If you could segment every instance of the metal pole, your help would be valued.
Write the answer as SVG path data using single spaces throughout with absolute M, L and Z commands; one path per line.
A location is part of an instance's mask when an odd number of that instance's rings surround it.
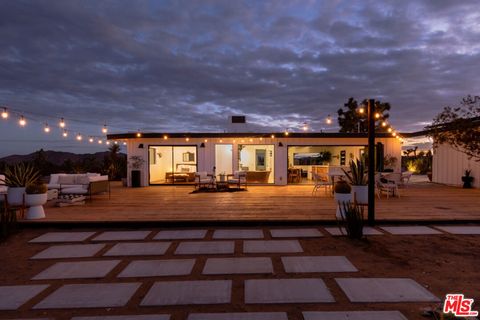
M 368 224 L 372 226 L 375 225 L 375 166 L 375 99 L 369 99 L 368 104 Z

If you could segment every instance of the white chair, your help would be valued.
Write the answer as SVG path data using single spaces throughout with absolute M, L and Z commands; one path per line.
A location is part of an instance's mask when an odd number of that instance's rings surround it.
M 213 188 L 215 185 L 215 180 L 213 175 L 209 174 L 205 171 L 201 171 L 203 172 L 196 172 L 195 175 L 195 187 L 199 189 L 204 188 Z
M 400 196 L 397 183 L 393 180 L 389 180 L 385 178 L 382 178 L 380 173 L 375 174 L 375 186 L 376 192 L 379 198 L 381 193 L 384 192 L 387 194 L 387 200 L 389 197 L 391 193 L 392 195 L 393 196 L 397 195 L 400 199 Z
M 234 173 L 232 174 L 227 175 L 227 183 L 229 184 L 236 185 L 238 189 L 240 189 L 242 184 L 245 186 L 245 190 L 247 187 L 247 175 L 245 171 L 234 171 Z
M 407 186 L 409 183 L 409 181 L 411 177 L 414 174 L 410 171 L 406 171 L 401 174 L 401 184 L 405 186 Z

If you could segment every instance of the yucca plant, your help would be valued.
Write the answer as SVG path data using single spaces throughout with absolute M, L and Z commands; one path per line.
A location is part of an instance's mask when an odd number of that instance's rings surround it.
M 354 239 L 361 239 L 363 236 L 363 228 L 364 220 L 363 211 L 363 207 L 360 206 L 354 203 L 348 202 L 342 202 L 344 203 L 339 203 L 341 212 L 341 217 L 347 233 L 348 237 Z
M 357 186 L 361 186 L 368 185 L 368 177 L 367 175 L 365 162 L 364 160 L 356 159 L 356 160 L 357 161 L 351 160 L 349 164 L 350 168 L 350 172 L 349 172 L 342 168 L 342 169 L 351 185 Z
M 29 164 L 20 163 L 12 166 L 7 166 L 5 170 L 5 178 L 2 182 L 7 186 L 12 188 L 19 187 L 25 187 L 29 185 L 34 184 L 40 179 L 40 173 L 33 165 Z

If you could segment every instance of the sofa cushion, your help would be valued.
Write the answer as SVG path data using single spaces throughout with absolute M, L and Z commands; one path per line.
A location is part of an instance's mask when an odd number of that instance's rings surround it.
M 76 175 L 75 178 L 75 184 L 80 185 L 84 185 L 89 184 L 90 181 L 88 176 L 86 175 Z
M 51 184 L 50 182 L 47 186 L 47 187 L 49 190 L 52 189 L 60 189 L 60 184 L 56 183 L 57 184 Z
M 81 186 L 76 186 L 78 187 L 74 187 L 62 188 L 61 193 L 64 194 L 87 194 L 88 192 L 89 191 Z
M 0 185 L 0 193 L 7 193 L 8 191 L 8 187 L 3 185 Z
M 99 175 L 97 176 L 89 176 L 88 178 L 90 182 L 101 181 L 108 181 L 108 175 Z
M 64 176 L 68 174 L 63 173 L 59 173 L 57 174 L 52 174 L 50 175 L 50 179 L 49 184 L 50 184 L 54 185 L 59 184 L 58 180 L 60 176 Z
M 64 185 L 74 185 L 75 183 L 75 176 L 73 175 L 60 175 L 58 178 L 58 184 Z

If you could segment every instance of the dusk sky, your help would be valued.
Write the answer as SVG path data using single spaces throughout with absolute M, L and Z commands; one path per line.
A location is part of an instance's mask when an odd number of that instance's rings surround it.
M 79 132 L 85 135 L 100 135 L 101 126 L 107 121 L 111 132 L 141 131 L 146 132 L 224 132 L 229 115 L 246 114 L 253 131 L 299 130 L 306 121 L 314 131 L 320 131 L 328 114 L 333 115 L 352 96 L 359 100 L 369 97 L 392 103 L 391 122 L 399 131 L 420 131 L 444 106 L 457 104 L 467 94 L 478 94 L 480 87 L 480 13 L 478 0 L 382 1 L 122 1 L 3 1 L 0 11 L 0 104 L 24 113 L 31 118 L 26 128 L 20 128 L 13 114 L 8 121 L 0 119 L 0 156 L 16 153 L 29 153 L 40 148 L 77 152 L 100 151 L 100 147 L 63 139 L 56 125 L 60 117 L 78 121 L 67 124 L 72 133 Z M 42 125 L 47 120 L 53 129 L 49 135 L 43 134 Z M 339 129 L 331 126 L 325 130 L 334 131 Z

